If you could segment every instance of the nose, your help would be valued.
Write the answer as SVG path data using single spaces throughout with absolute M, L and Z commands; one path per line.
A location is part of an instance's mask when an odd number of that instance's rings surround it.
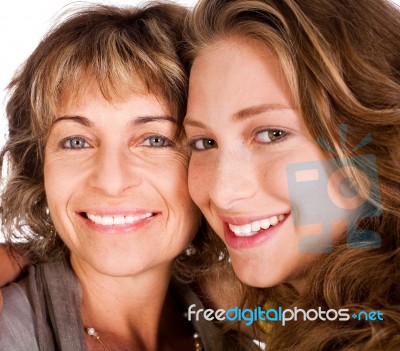
M 105 147 L 100 148 L 93 160 L 92 169 L 92 173 L 90 179 L 90 185 L 105 194 L 112 197 L 118 197 L 126 190 L 141 183 L 142 179 L 133 164 L 133 156 L 121 150 Z
M 256 193 L 257 179 L 256 174 L 249 155 L 240 150 L 229 150 L 231 151 L 220 152 L 216 160 L 214 165 L 211 165 L 212 171 L 210 186 L 210 199 L 216 206 L 227 210 L 240 209 L 247 204 L 247 201 L 253 198 Z

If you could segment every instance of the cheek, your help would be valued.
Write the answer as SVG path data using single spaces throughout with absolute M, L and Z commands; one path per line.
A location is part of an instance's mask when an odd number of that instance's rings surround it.
M 63 202 L 69 191 L 69 187 L 70 187 L 73 179 L 67 175 L 70 181 L 66 181 L 65 174 L 61 171 L 60 167 L 57 167 L 57 163 L 51 162 L 45 162 L 44 169 L 44 183 L 46 196 L 49 207 L 53 208 Z
M 163 168 L 162 172 L 149 172 L 148 176 L 151 177 L 153 183 L 156 187 L 169 206 L 175 208 L 184 208 L 190 211 L 195 207 L 188 191 L 188 180 L 187 173 L 188 175 L 187 162 L 182 158 L 178 158 L 174 160 L 169 160 L 164 163 L 169 166 Z
M 289 198 L 289 187 L 288 180 L 287 171 L 286 167 L 290 160 L 285 160 L 285 158 L 277 156 L 279 157 L 271 157 L 267 160 L 264 158 L 257 160 L 258 178 L 258 183 L 261 189 L 259 189 L 260 192 L 269 194 L 274 196 L 274 198 L 287 201 Z
M 67 210 L 68 204 L 71 198 L 73 184 L 72 183 L 70 178 L 68 181 L 60 176 L 60 172 L 55 169 L 45 168 L 44 176 L 45 182 L 45 192 L 50 216 L 57 232 L 64 242 L 68 243 L 68 236 L 64 234 L 70 232 L 71 228 L 71 223 L 67 214 Z
M 87 175 L 85 170 L 73 163 L 69 162 L 65 159 L 54 157 L 46 157 L 44 165 L 44 184 L 46 197 L 51 216 L 55 225 L 60 229 L 60 225 L 65 225 L 65 221 L 69 203 L 74 199 L 79 199 L 80 197 L 87 196 L 88 189 L 85 185 Z
M 211 164 L 205 167 L 204 162 L 200 162 L 197 157 L 193 157 L 189 163 L 188 178 L 188 182 L 189 192 L 191 197 L 196 204 L 200 209 L 208 203 L 207 199 L 209 191 L 208 190 L 208 186 L 210 185 L 211 177 Z
M 164 169 L 165 173 L 158 179 L 158 188 L 164 201 L 169 209 L 171 215 L 167 227 L 168 232 L 172 235 L 164 236 L 170 240 L 169 245 L 173 242 L 179 246 L 179 252 L 181 252 L 184 248 L 194 237 L 198 229 L 200 222 L 200 213 L 189 194 L 188 188 L 187 175 L 188 171 L 186 166 L 181 163 L 171 162 L 170 163 L 169 167 Z M 181 218 L 185 218 L 184 222 Z

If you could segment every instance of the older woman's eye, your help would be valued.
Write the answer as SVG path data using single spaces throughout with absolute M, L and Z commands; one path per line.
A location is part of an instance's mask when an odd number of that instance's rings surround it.
M 169 147 L 174 145 L 174 143 L 172 141 L 165 137 L 160 135 L 156 135 L 146 138 L 142 144 L 144 146 L 160 148 L 165 147 Z
M 66 149 L 70 149 L 77 150 L 86 148 L 90 147 L 90 146 L 86 140 L 84 138 L 80 137 L 69 137 L 64 139 L 63 139 L 60 144 L 61 148 Z
M 257 142 L 262 143 L 269 143 L 278 141 L 283 139 L 287 134 L 285 131 L 276 129 L 267 129 L 269 130 L 264 130 L 257 133 L 254 140 Z
M 217 146 L 217 144 L 215 140 L 206 138 L 202 138 L 194 140 L 193 140 L 189 142 L 189 146 L 190 146 L 192 150 L 197 151 L 201 151 L 210 149 L 218 147 Z

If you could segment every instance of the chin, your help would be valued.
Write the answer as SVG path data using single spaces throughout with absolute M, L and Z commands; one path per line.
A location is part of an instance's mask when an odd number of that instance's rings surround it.
M 235 264 L 234 260 L 232 260 L 233 269 L 236 275 L 241 282 L 249 286 L 259 288 L 269 288 L 277 285 L 283 281 L 276 273 L 278 272 L 271 271 L 274 269 L 260 269 L 260 267 L 253 267 L 247 263 L 239 263 Z

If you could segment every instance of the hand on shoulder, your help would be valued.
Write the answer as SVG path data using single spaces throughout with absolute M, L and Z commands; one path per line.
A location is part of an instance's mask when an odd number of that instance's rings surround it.
M 19 263 L 12 257 L 4 244 L 0 244 L 0 287 L 4 286 L 14 281 L 19 277 L 21 273 L 21 269 Z

